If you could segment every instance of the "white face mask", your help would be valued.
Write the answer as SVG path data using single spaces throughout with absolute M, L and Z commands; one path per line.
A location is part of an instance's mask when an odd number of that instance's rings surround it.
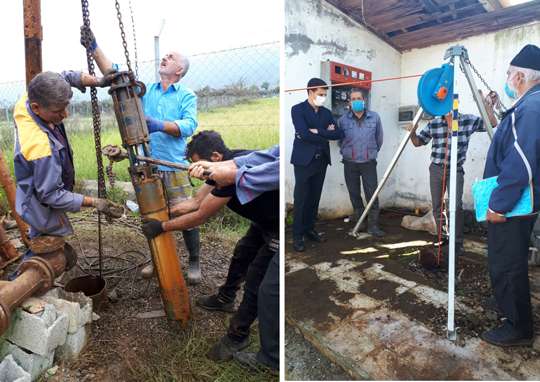
M 314 104 L 319 107 L 324 105 L 322 104 L 324 104 L 326 100 L 326 96 L 321 96 L 317 95 L 314 101 Z

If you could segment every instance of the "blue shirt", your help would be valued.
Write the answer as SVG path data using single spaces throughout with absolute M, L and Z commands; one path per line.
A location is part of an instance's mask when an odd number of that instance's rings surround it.
M 235 157 L 234 161 L 238 168 L 236 179 L 236 194 L 241 204 L 245 204 L 251 201 L 258 196 L 265 192 L 279 189 L 280 170 L 279 166 L 280 162 L 280 158 L 279 145 L 275 145 L 271 149 L 258 151 L 252 153 L 244 156 Z
M 382 124 L 379 115 L 375 112 L 367 110 L 360 120 L 351 110 L 338 119 L 338 125 L 344 134 L 344 138 L 339 141 L 340 152 L 344 160 L 360 163 L 367 162 L 371 160 L 376 160 L 378 152 L 379 152 L 383 143 L 383 133 Z
M 484 178 L 497 176 L 498 185 L 492 192 L 489 203 L 489 208 L 493 211 L 500 213 L 506 213 L 512 210 L 518 201 L 524 189 L 532 182 L 533 189 L 534 211 L 538 211 L 540 207 L 540 93 L 540 85 L 536 85 L 517 101 L 515 105 L 509 110 L 499 124 L 493 138 L 487 155 L 484 173 Z M 515 132 L 517 139 L 515 138 L 513 126 L 513 118 L 515 122 Z
M 194 92 L 178 82 L 170 85 L 166 92 L 162 91 L 161 83 L 153 83 L 147 89 L 147 91 L 142 100 L 145 114 L 153 118 L 164 121 L 173 121 L 179 128 L 181 135 L 178 137 L 170 135 L 164 132 L 155 132 L 150 135 L 150 142 L 151 156 L 157 159 L 165 160 L 177 163 L 188 163 L 185 156 L 186 144 L 187 138 L 195 133 L 197 126 L 197 98 Z M 166 171 L 172 171 L 171 167 L 158 166 L 159 170 Z

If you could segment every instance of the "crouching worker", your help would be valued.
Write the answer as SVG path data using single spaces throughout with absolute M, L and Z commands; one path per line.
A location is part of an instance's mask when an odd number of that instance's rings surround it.
M 84 91 L 86 86 L 108 86 L 108 78 L 98 78 L 79 72 L 65 72 L 61 74 L 50 72 L 43 72 L 34 77 L 28 86 L 28 93 L 19 100 L 14 108 L 15 134 L 14 169 L 17 182 L 16 197 L 16 211 L 30 227 L 30 238 L 47 235 L 56 236 L 66 236 L 72 234 L 73 230 L 66 213 L 79 211 L 83 207 L 93 207 L 110 217 L 121 217 L 124 208 L 105 199 L 94 198 L 73 192 L 75 177 L 72 152 L 63 122 L 68 115 L 67 107 L 73 94 L 71 88 L 72 86 Z M 29 257 L 33 255 L 29 250 L 25 257 Z
M 204 298 L 197 302 L 207 308 L 231 311 L 234 299 L 240 283 L 245 279 L 243 298 L 237 311 L 231 319 L 227 334 L 210 350 L 208 357 L 214 360 L 231 360 L 234 354 L 249 346 L 250 327 L 257 317 L 258 311 L 258 291 L 272 258 L 279 253 L 279 191 L 278 187 L 259 193 L 255 189 L 251 194 L 256 197 L 244 200 L 235 183 L 219 188 L 213 180 L 207 179 L 198 191 L 193 199 L 182 202 L 173 207 L 171 214 L 181 216 L 165 222 L 151 220 L 143 224 L 143 231 L 149 240 L 166 231 L 182 230 L 201 225 L 226 205 L 233 211 L 251 222 L 248 232 L 237 244 L 226 281 L 217 295 Z M 230 151 L 216 139 L 216 133 L 205 132 L 194 137 L 187 150 L 192 159 L 208 159 L 215 162 L 242 158 L 245 151 Z M 202 178 L 202 166 L 193 166 L 190 175 L 194 177 Z M 206 151 L 204 147 L 214 144 L 212 151 Z

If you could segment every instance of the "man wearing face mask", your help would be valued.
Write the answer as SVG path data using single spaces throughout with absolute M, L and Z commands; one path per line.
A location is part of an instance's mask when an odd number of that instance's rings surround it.
M 324 107 L 327 95 L 327 84 L 321 78 L 311 78 L 307 85 L 308 99 L 292 107 L 291 112 L 295 133 L 291 161 L 294 166 L 295 179 L 294 200 L 294 215 L 293 230 L 294 250 L 300 252 L 305 251 L 304 236 L 315 242 L 321 242 L 322 238 L 314 228 L 316 218 L 327 167 L 331 162 L 329 140 L 338 140 L 343 137 L 343 133 L 336 125 L 331 111 Z
M 366 201 L 370 200 L 377 187 L 377 155 L 383 143 L 383 131 L 380 117 L 376 112 L 366 109 L 364 94 L 360 89 L 353 89 L 350 93 L 350 110 L 338 120 L 338 127 L 344 132 L 344 137 L 339 141 L 340 151 L 343 158 L 344 170 L 344 175 L 351 202 L 354 209 L 354 221 L 358 220 L 365 211 L 360 189 L 362 182 Z M 367 232 L 377 237 L 382 237 L 385 233 L 378 227 L 379 207 L 377 199 L 369 212 Z
M 150 138 L 151 157 L 158 159 L 183 164 L 188 164 L 185 154 L 187 138 L 194 134 L 197 127 L 197 98 L 194 92 L 181 83 L 189 68 L 189 61 L 187 57 L 177 52 L 169 52 L 162 58 L 159 69 L 160 81 L 156 83 L 148 84 L 143 100 L 143 106 Z M 170 210 L 176 204 L 191 198 L 192 194 L 192 186 L 186 171 L 176 171 L 168 167 L 159 165 L 158 170 L 163 180 Z M 200 236 L 198 226 L 182 232 L 185 245 L 189 255 L 189 262 L 187 279 L 190 284 L 198 284 L 201 279 L 201 274 L 199 258 L 200 246 Z M 106 73 L 117 70 L 118 66 L 108 59 L 98 45 L 92 31 L 84 25 L 81 29 L 81 43 L 86 49 L 90 49 L 101 72 Z M 141 271 L 143 277 L 147 278 L 153 275 L 153 265 L 150 264 Z
M 492 344 L 500 346 L 515 346 L 532 345 L 534 338 L 530 291 L 528 273 L 528 257 L 530 237 L 540 206 L 540 48 L 534 45 L 526 45 L 512 60 L 507 72 L 506 92 L 509 97 L 516 99 L 514 105 L 505 113 L 492 140 L 487 156 L 484 174 L 484 178 L 497 176 L 498 185 L 493 191 L 490 197 L 487 219 L 488 223 L 488 266 L 494 297 L 493 305 L 506 319 L 502 325 L 482 334 L 482 339 Z M 533 203 L 533 214 L 525 216 L 506 218 L 505 213 L 511 211 L 526 187 L 532 187 Z

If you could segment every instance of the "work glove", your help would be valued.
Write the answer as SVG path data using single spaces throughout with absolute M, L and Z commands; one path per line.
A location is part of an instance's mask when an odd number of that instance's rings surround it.
M 97 198 L 93 200 L 93 206 L 100 212 L 112 218 L 119 218 L 123 216 L 124 212 L 124 208 L 120 205 L 106 199 L 101 198 Z
M 162 222 L 159 221 L 154 219 L 149 219 L 145 221 L 144 220 L 142 226 L 142 230 L 144 234 L 148 240 L 151 240 L 158 236 L 164 232 L 162 225 Z
M 90 28 L 83 25 L 80 29 L 81 31 L 80 44 L 92 53 L 97 49 L 97 42 L 95 37 L 91 29 Z
M 159 132 L 163 132 L 164 130 L 164 122 L 160 120 L 153 118 L 149 116 L 146 116 L 146 121 L 149 133 Z

